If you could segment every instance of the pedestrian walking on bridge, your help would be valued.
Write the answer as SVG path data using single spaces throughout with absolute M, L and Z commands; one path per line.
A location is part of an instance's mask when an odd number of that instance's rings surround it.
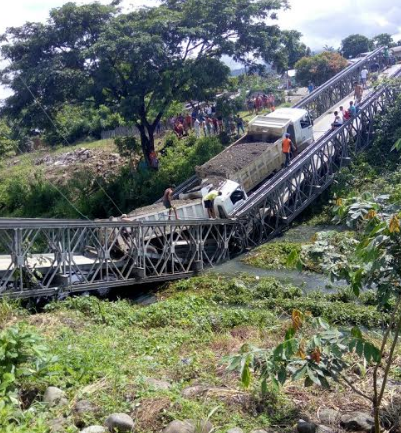
M 363 89 L 362 85 L 357 82 L 355 82 L 354 85 L 354 97 L 357 104 L 360 104 L 362 100 L 363 94 L 364 89 Z
M 369 73 L 369 72 L 365 65 L 360 74 L 361 78 L 361 82 L 364 90 L 365 89 L 367 88 L 367 81 Z

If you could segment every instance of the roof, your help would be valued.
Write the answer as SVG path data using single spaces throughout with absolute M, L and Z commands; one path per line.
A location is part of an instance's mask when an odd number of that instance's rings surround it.
M 267 128 L 272 133 L 279 135 L 283 134 L 291 122 L 294 123 L 298 121 L 304 117 L 307 113 L 307 111 L 303 109 L 289 108 L 282 108 L 284 109 L 279 109 L 267 115 L 260 115 L 251 120 L 249 124 L 249 133 L 259 133 L 266 132 Z
M 290 69 L 292 70 L 287 70 L 285 73 L 285 75 L 291 78 L 295 77 L 296 75 L 296 69 Z
M 401 54 L 401 46 L 395 46 L 397 47 L 392 47 L 391 50 L 392 51 L 395 53 L 399 53 L 400 52 Z
M 287 123 L 289 119 L 290 121 L 295 122 L 303 117 L 307 114 L 307 111 L 303 109 L 295 108 L 280 108 L 271 113 L 266 116 L 270 119 L 273 119 L 282 120 L 282 123 Z

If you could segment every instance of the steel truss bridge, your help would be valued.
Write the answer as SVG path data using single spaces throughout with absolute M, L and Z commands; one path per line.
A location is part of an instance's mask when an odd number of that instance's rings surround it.
M 0 219 L 0 297 L 28 298 L 57 295 L 185 278 L 227 260 L 271 239 L 284 229 L 332 183 L 336 172 L 349 163 L 352 155 L 366 148 L 372 141 L 375 117 L 393 103 L 401 91 L 400 87 L 384 84 L 377 88 L 361 105 L 358 114 L 339 128 L 329 131 L 294 159 L 289 168 L 281 171 L 261 185 L 235 213 L 230 220 L 192 220 L 141 222 L 103 222 L 79 220 L 30 219 Z M 382 53 L 380 48 L 364 59 L 344 70 L 295 106 L 310 109 L 316 119 L 345 98 L 352 90 L 353 83 L 359 76 L 360 70 L 366 65 L 379 64 L 380 70 L 384 68 Z M 182 191 L 193 182 L 192 177 L 177 189 Z M 400 67 L 395 75 L 401 75 Z

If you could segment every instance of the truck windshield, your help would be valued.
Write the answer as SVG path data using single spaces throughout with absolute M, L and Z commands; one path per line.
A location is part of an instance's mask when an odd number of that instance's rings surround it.
M 234 206 L 237 202 L 238 202 L 244 199 L 245 197 L 244 193 L 241 189 L 237 189 L 231 194 L 230 198 Z

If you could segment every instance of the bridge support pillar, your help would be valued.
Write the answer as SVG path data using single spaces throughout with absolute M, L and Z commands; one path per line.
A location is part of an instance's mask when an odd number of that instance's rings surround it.
M 67 274 L 57 274 L 56 276 L 55 274 L 54 281 L 56 285 L 63 287 L 67 287 L 70 283 L 70 276 Z
M 143 268 L 137 267 L 139 268 L 134 268 L 131 273 L 135 278 L 139 280 L 145 278 L 146 276 L 145 269 Z
M 202 260 L 198 260 L 193 262 L 192 267 L 193 271 L 196 272 L 202 271 L 204 266 L 203 267 L 203 262 Z

